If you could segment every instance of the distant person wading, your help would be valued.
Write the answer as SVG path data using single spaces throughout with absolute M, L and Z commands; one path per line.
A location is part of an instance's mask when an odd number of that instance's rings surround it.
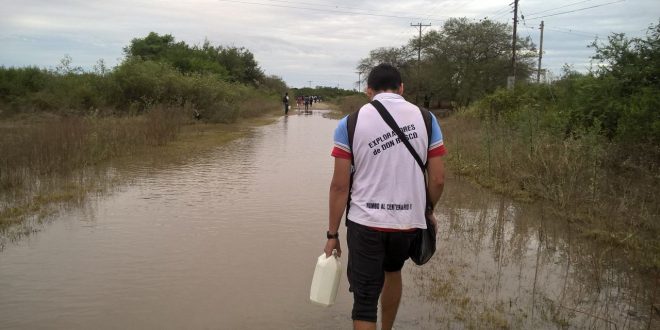
M 283 98 L 282 101 L 284 105 L 284 110 L 286 116 L 288 114 L 289 106 L 289 100 L 288 91 Z

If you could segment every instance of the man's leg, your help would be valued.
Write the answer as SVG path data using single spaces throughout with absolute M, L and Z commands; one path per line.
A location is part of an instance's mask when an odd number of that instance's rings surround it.
M 354 320 L 353 323 L 353 329 L 356 330 L 376 330 L 376 322 L 371 322 L 358 320 Z
M 402 279 L 400 270 L 395 272 L 385 272 L 385 280 L 380 298 L 381 302 L 382 318 L 382 330 L 388 330 L 392 329 L 395 320 L 402 294 Z
M 353 294 L 354 301 L 352 312 L 353 325 L 354 329 L 376 329 L 378 306 L 378 301 L 384 282 L 384 273 L 383 268 L 384 252 L 382 238 L 382 233 L 347 220 L 347 232 L 348 258 L 347 273 L 350 287 L 349 289 Z

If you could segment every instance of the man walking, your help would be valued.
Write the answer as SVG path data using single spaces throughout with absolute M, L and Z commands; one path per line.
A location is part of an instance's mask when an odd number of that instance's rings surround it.
M 284 97 L 283 97 L 282 101 L 284 105 L 284 110 L 286 116 L 288 114 L 289 106 L 289 99 L 288 92 L 286 92 Z
M 424 176 L 417 162 L 406 147 L 383 119 L 372 104 L 365 104 L 356 115 L 343 117 L 335 131 L 332 155 L 335 159 L 334 168 L 329 197 L 329 223 L 324 251 L 328 257 L 335 248 L 340 256 L 341 250 L 338 233 L 343 212 L 346 207 L 347 242 L 349 251 L 347 272 L 350 289 L 354 298 L 352 316 L 354 329 L 376 329 L 379 297 L 381 302 L 382 329 L 391 329 L 394 323 L 402 293 L 401 269 L 408 258 L 410 246 L 419 229 L 426 228 L 425 213 L 437 229 L 437 223 L 432 211 L 426 209 L 426 197 Z M 446 153 L 439 125 L 436 118 L 431 113 L 426 119 L 417 106 L 408 102 L 402 97 L 403 87 L 399 71 L 391 65 L 381 64 L 372 69 L 367 80 L 367 94 L 373 101 L 379 101 L 392 116 L 422 160 L 427 165 L 429 198 L 432 206 L 440 199 L 444 185 L 444 165 L 441 157 Z M 431 133 L 427 132 L 425 120 L 430 121 Z M 354 169 L 351 180 L 351 165 Z

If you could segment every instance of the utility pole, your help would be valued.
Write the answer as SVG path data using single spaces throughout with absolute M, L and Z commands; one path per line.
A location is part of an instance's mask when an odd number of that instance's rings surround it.
M 415 103 L 418 103 L 419 96 L 419 92 L 421 88 L 420 69 L 421 57 L 422 35 L 422 27 L 428 27 L 432 25 L 430 24 L 424 24 L 420 23 L 416 24 L 409 23 L 411 27 L 417 27 L 419 31 L 418 55 L 417 68 L 417 90 L 415 98 Z
M 541 64 L 543 51 L 543 41 L 544 25 L 544 21 L 541 21 L 540 26 L 540 38 L 539 57 L 538 61 L 537 78 L 537 84 L 540 83 L 541 68 Z
M 359 71 L 358 72 L 354 72 L 358 74 L 358 92 L 361 92 L 361 73 L 363 72 Z
M 313 81 L 309 80 L 308 82 L 309 84 L 309 88 L 311 88 L 311 85 Z
M 517 16 L 518 8 L 518 1 L 520 0 L 514 0 L 514 9 L 513 28 L 512 51 L 512 75 L 513 83 L 515 86 L 516 72 L 516 54 L 517 34 L 517 28 L 518 18 L 517 20 L 518 14 Z

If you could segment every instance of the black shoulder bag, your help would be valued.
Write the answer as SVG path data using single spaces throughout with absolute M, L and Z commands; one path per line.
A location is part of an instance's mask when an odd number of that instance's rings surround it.
M 433 224 L 426 215 L 427 212 L 433 210 L 433 206 L 430 200 L 426 176 L 426 166 L 421 159 L 397 124 L 394 119 L 382 104 L 377 100 L 370 102 L 377 110 L 383 119 L 397 135 L 407 148 L 415 159 L 422 171 L 426 196 L 425 218 L 427 229 L 420 229 L 410 249 L 409 254 L 414 263 L 418 265 L 422 265 L 428 262 L 436 251 L 436 230 Z

